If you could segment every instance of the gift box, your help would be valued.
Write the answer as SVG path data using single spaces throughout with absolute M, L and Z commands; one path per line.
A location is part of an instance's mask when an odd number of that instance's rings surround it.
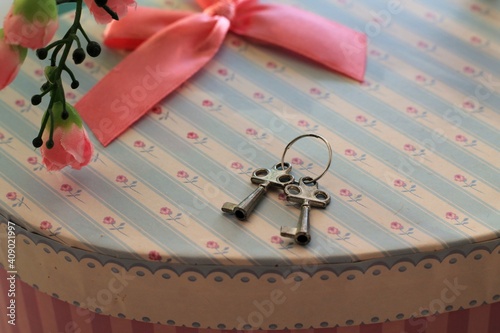
M 495 332 L 499 330 L 498 305 L 500 298 L 500 238 L 498 165 L 499 43 L 496 18 L 500 11 L 494 4 L 460 1 L 405 3 L 327 0 L 306 2 L 280 1 L 365 33 L 369 39 L 365 79 L 361 83 L 288 52 L 229 32 L 215 58 L 105 148 L 91 135 L 95 148 L 90 164 L 80 170 L 48 171 L 30 141 L 36 136 L 46 102 L 34 107 L 28 101 L 44 81 L 44 63 L 30 52 L 15 82 L 1 92 L 0 109 L 0 220 L 3 309 L 15 300 L 17 326 L 2 319 L 2 332 L 36 332 L 40 322 L 46 333 L 80 329 L 84 332 L 134 332 L 252 330 L 330 330 L 334 332 Z M 283 153 L 295 180 L 319 177 L 329 164 L 328 147 L 317 136 L 325 138 L 332 147 L 331 165 L 315 185 L 331 200 L 325 207 L 311 207 L 309 214 L 311 242 L 303 245 L 279 231 L 297 227 L 302 204 L 288 200 L 284 190 L 272 187 L 244 222 L 220 208 L 227 202 L 238 203 L 260 186 L 250 181 L 265 169 L 279 168 Z M 66 101 L 75 104 L 132 51 L 103 48 L 102 54 L 72 68 L 81 85 L 77 90 L 66 88 Z M 139 1 L 139 5 L 171 10 L 200 12 L 195 3 L 179 1 Z M 101 41 L 104 27 L 95 25 L 90 14 L 81 19 L 91 39 Z M 127 105 L 140 103 L 142 92 L 125 93 L 118 102 Z M 60 20 L 60 35 L 72 24 L 70 14 Z M 17 279 L 16 290 L 11 296 L 11 275 Z M 307 134 L 291 148 L 286 149 L 291 140 Z M 26 321 L 24 311 L 33 315 Z

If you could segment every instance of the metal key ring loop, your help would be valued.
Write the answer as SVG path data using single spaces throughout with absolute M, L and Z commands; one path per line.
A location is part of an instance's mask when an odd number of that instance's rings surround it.
M 311 181 L 304 181 L 305 184 L 314 183 L 322 177 L 328 170 L 331 164 L 332 160 L 332 150 L 331 146 L 327 140 L 323 137 L 319 135 L 310 133 L 306 134 L 304 134 L 297 137 L 287 144 L 283 153 L 281 160 L 281 168 L 284 169 L 284 161 L 286 153 L 291 147 L 295 142 L 305 137 L 313 137 L 322 140 L 328 148 L 329 158 L 327 165 L 325 169 L 320 175 L 315 178 L 310 180 Z

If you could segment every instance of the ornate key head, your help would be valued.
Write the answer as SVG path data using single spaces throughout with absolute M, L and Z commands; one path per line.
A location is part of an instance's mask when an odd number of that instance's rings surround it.
M 283 187 L 294 182 L 294 177 L 290 173 L 292 168 L 289 163 L 278 163 L 269 169 L 267 168 L 260 168 L 255 170 L 252 174 L 251 179 L 252 183 L 267 186 L 274 186 L 283 188 Z
M 285 186 L 284 191 L 286 195 L 287 200 L 303 204 L 308 204 L 311 206 L 325 208 L 330 202 L 330 195 L 326 192 L 318 189 L 318 184 L 310 177 L 301 177 L 298 184 L 290 184 Z

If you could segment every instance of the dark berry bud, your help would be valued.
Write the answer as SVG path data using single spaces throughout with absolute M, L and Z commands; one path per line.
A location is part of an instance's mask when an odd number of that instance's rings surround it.
M 42 96 L 38 95 L 34 95 L 33 97 L 32 95 L 31 101 L 32 105 L 36 105 L 35 106 L 40 104 L 42 100 Z
M 100 55 L 101 51 L 101 47 L 98 42 L 92 41 L 87 45 L 86 50 L 89 56 L 94 57 L 96 57 Z
M 73 60 L 75 64 L 80 64 L 84 61 L 86 54 L 85 56 L 85 52 L 82 48 L 78 48 L 76 49 L 75 49 L 72 55 Z
M 72 81 L 71 86 L 72 89 L 77 89 L 79 86 L 79 81 L 75 80 L 76 81 Z
M 36 54 L 39 59 L 42 60 L 46 59 L 46 58 L 48 54 L 48 52 L 46 48 L 41 48 L 36 50 Z
M 47 90 L 48 89 L 50 85 L 49 82 L 45 82 L 41 87 L 41 91 L 43 92 Z
M 54 146 L 54 141 L 51 139 L 50 139 L 46 142 L 46 146 L 48 149 L 52 149 Z
M 66 108 L 64 108 L 62 114 L 61 113 L 61 118 L 64 120 L 68 119 L 69 115 L 69 114 Z
M 43 144 L 43 140 L 39 137 L 37 137 L 33 139 L 32 143 L 35 148 L 38 148 L 42 146 Z

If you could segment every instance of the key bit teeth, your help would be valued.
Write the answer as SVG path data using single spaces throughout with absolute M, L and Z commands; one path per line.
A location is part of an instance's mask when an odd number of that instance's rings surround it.
M 247 214 L 246 210 L 239 205 L 234 203 L 227 202 L 225 203 L 224 203 L 221 209 L 223 212 L 231 214 L 236 216 L 239 220 L 244 221 L 247 219 Z
M 295 238 L 295 236 L 297 232 L 297 228 L 293 228 L 286 226 L 282 226 L 280 230 L 280 235 L 284 237 L 291 238 Z
M 225 202 L 227 203 L 224 203 L 221 209 L 223 212 L 227 213 L 234 214 L 234 211 L 237 206 L 237 204 L 229 202 Z

